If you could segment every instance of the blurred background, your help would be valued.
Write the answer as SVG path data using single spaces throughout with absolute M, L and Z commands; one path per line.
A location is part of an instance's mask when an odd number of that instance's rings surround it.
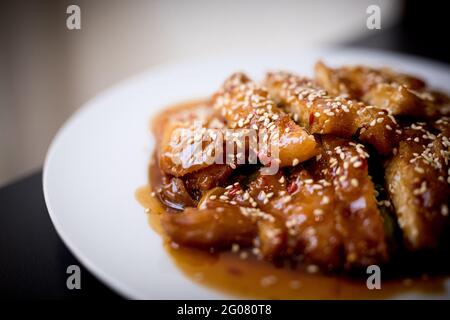
M 158 64 L 176 60 L 207 56 L 242 50 L 296 50 L 317 45 L 353 45 L 363 37 L 367 46 L 394 49 L 398 45 L 405 51 L 418 54 L 430 39 L 428 31 L 435 23 L 445 23 L 445 11 L 428 3 L 425 9 L 419 2 L 387 0 L 350 0 L 336 1 L 314 0 L 296 1 L 292 0 L 274 1 L 259 0 L 237 1 L 192 0 L 188 1 L 164 0 L 134 1 L 104 0 L 78 1 L 10 1 L 0 3 L 0 186 L 41 168 L 49 144 L 56 131 L 75 110 L 100 91 L 125 78 Z M 67 6 L 75 4 L 81 8 L 81 30 L 68 30 L 66 26 Z M 378 5 L 381 10 L 381 30 L 369 30 L 366 26 L 368 5 Z M 447 61 L 449 51 L 436 49 L 435 59 Z M 422 24 L 416 22 L 425 15 L 429 18 Z M 392 37 L 380 37 L 387 31 Z

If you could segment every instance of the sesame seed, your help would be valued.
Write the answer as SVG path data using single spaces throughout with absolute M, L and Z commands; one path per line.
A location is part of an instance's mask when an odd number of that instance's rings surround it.
M 321 209 L 314 209 L 313 212 L 314 215 L 319 216 L 323 214 L 323 210 Z
M 266 277 L 261 278 L 260 285 L 263 287 L 268 287 L 274 285 L 278 280 L 276 276 L 270 275 L 268 276 L 264 276 Z
M 317 273 L 319 270 L 318 266 L 316 265 L 311 264 L 307 266 L 307 272 L 313 274 L 313 273 Z
M 328 196 L 324 196 L 321 201 L 320 204 L 322 205 L 327 204 L 331 201 L 330 200 Z
M 290 281 L 289 285 L 291 289 L 296 290 L 298 290 L 301 286 L 301 285 L 300 281 L 296 280 L 291 280 L 293 281 Z
M 414 167 L 414 170 L 419 173 L 422 174 L 425 172 L 423 168 L 419 167 Z
M 443 204 L 441 207 L 441 214 L 444 216 L 448 216 L 448 212 L 449 210 L 447 205 Z
M 239 244 L 236 243 L 232 245 L 231 251 L 234 253 L 238 252 L 240 249 L 240 248 Z

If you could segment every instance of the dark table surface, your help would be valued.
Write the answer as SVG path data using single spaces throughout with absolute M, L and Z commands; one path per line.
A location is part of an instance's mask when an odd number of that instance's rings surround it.
M 44 199 L 42 187 L 42 172 L 38 172 L 10 185 L 0 189 L 0 297 L 5 298 L 40 298 L 45 299 L 62 298 L 66 299 L 89 298 L 118 298 L 118 296 L 101 283 L 85 269 L 69 251 L 56 233 L 48 214 Z M 81 269 L 81 290 L 68 290 L 66 284 L 67 275 L 66 270 L 69 265 L 79 265 Z
M 57 234 L 50 220 L 44 200 L 42 188 L 42 172 L 40 171 L 0 189 L 0 297 L 17 298 L 39 298 L 43 299 L 52 298 L 70 299 L 95 298 L 121 298 L 101 283 L 82 266 L 66 247 Z M 362 39 L 346 44 L 350 46 L 376 48 L 418 55 L 448 63 L 450 62 L 450 51 L 448 46 L 436 41 L 428 36 L 437 30 L 442 33 L 446 29 L 442 24 L 447 19 L 441 19 L 436 11 L 411 4 L 406 9 L 405 18 L 399 25 L 389 29 L 374 31 Z M 81 266 L 81 290 L 70 290 L 66 288 L 67 267 L 74 264 Z M 413 22 L 418 15 L 423 23 L 419 25 Z

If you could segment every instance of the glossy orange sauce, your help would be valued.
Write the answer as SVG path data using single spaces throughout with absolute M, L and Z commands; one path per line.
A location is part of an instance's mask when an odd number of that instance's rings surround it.
M 164 247 L 179 269 L 194 282 L 220 291 L 232 296 L 240 298 L 273 299 L 380 299 L 389 298 L 398 294 L 415 293 L 425 294 L 429 293 L 436 294 L 445 293 L 444 277 L 425 277 L 389 280 L 383 280 L 383 272 L 381 276 L 381 290 L 369 290 L 366 285 L 366 278 L 353 279 L 336 275 L 311 274 L 288 266 L 278 266 L 266 261 L 258 260 L 250 253 L 244 260 L 239 253 L 225 252 L 212 253 L 190 248 L 181 247 L 173 245 L 164 233 L 159 219 L 166 210 L 156 197 L 151 196 L 151 186 L 158 178 L 157 170 L 151 164 L 149 172 L 149 185 L 139 188 L 136 192 L 136 197 L 140 204 L 145 208 L 151 228 L 162 236 L 164 240 Z M 175 106 L 154 119 L 154 124 L 163 123 L 173 112 L 182 109 L 191 110 L 203 102 L 199 101 Z M 153 129 L 156 134 L 158 129 L 154 125 Z

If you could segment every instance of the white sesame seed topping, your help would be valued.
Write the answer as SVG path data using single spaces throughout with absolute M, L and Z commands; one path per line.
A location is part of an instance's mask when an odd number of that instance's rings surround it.
M 352 186 L 354 187 L 358 187 L 359 185 L 359 183 L 357 179 L 353 178 L 352 180 L 351 178 L 351 182 L 350 180 Z

